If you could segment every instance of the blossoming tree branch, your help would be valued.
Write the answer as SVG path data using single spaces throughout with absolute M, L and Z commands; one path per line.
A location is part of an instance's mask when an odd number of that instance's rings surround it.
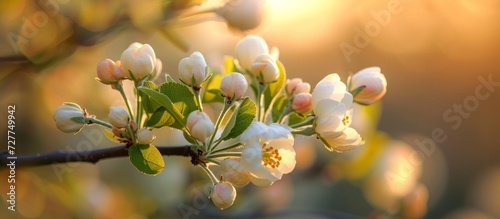
M 107 59 L 97 64 L 97 81 L 121 93 L 126 108 L 111 105 L 107 118 L 101 119 L 91 114 L 77 104 L 68 102 L 64 103 L 55 110 L 54 117 L 57 128 L 66 133 L 77 133 L 86 126 L 97 125 L 104 127 L 104 133 L 110 139 L 124 145 L 94 150 L 80 157 L 77 152 L 55 152 L 44 154 L 18 156 L 18 164 L 39 165 L 66 162 L 96 162 L 101 159 L 128 156 L 131 162 L 140 172 L 151 175 L 159 174 L 166 165 L 162 155 L 190 156 L 192 164 L 201 167 L 213 183 L 210 196 L 217 208 L 224 209 L 232 205 L 236 196 L 236 187 L 243 187 L 250 182 L 258 186 L 269 186 L 293 170 L 296 163 L 294 145 L 294 135 L 316 136 L 328 151 L 344 152 L 352 150 L 363 144 L 363 139 L 352 126 L 352 104 L 368 105 L 378 101 L 386 92 L 386 80 L 379 67 L 366 68 L 349 77 L 346 85 L 336 73 L 327 75 L 311 90 L 311 85 L 299 78 L 287 79 L 285 69 L 276 55 L 271 54 L 266 42 L 259 36 L 247 36 L 237 44 L 235 58 L 226 57 L 224 63 L 224 73 L 215 73 L 209 69 L 202 54 L 197 51 L 179 61 L 177 80 L 166 74 L 166 83 L 155 85 L 154 80 L 161 75 L 162 63 L 156 56 L 152 47 L 148 44 L 132 43 L 122 54 L 118 61 Z M 190 145 L 156 147 L 153 143 L 155 139 L 154 130 L 167 126 L 180 130 Z M 203 103 L 222 102 L 223 108 L 214 122 L 203 110 Z M 134 81 L 134 103 L 126 94 L 123 84 L 124 79 Z M 214 172 L 211 167 L 218 164 L 221 172 Z M 2 160 L 6 160 L 6 156 L 2 155 Z

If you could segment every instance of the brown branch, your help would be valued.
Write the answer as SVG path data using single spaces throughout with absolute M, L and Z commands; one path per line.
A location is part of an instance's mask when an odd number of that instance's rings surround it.
M 88 151 L 62 151 L 62 150 L 40 154 L 28 155 L 11 155 L 5 151 L 0 153 L 0 168 L 7 167 L 7 164 L 15 161 L 15 167 L 24 166 L 36 166 L 72 162 L 83 162 L 96 163 L 101 160 L 111 158 L 124 157 L 128 157 L 128 147 L 124 145 Z M 193 151 L 190 145 L 185 146 L 156 146 L 162 155 L 169 156 L 180 156 L 191 157 L 191 164 L 196 165 L 203 162 L 200 160 L 201 151 Z

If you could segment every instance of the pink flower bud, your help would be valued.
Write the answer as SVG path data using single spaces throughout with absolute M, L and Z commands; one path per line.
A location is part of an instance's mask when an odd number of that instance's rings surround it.
M 212 187 L 212 191 L 211 192 L 210 197 L 217 208 L 221 209 L 222 210 L 229 207 L 233 204 L 236 197 L 236 190 L 233 185 L 227 182 L 219 182 Z
M 57 128 L 63 132 L 68 133 L 77 133 L 82 129 L 85 124 L 85 116 L 81 107 L 75 103 L 71 103 L 67 102 L 60 106 L 56 109 L 53 117 Z
M 199 87 L 202 82 L 206 79 L 206 73 L 205 71 L 207 67 L 206 61 L 201 53 L 196 51 L 189 57 L 183 58 L 179 63 L 178 69 L 179 73 L 180 80 L 181 80 L 188 85 L 195 87 Z
M 292 109 L 296 112 L 302 114 L 309 112 L 312 108 L 312 95 L 309 93 L 300 93 L 296 95 L 295 95 L 292 101 Z
M 220 85 L 220 89 L 223 96 L 230 100 L 240 100 L 246 91 L 248 87 L 248 83 L 246 79 L 243 75 L 239 73 L 234 72 L 230 74 L 225 76 L 222 80 Z
M 108 119 L 110 123 L 114 126 L 118 128 L 122 128 L 126 127 L 129 123 L 129 116 L 128 112 L 124 108 L 116 106 L 111 106 L 109 112 Z
M 221 162 L 220 166 L 223 177 L 223 179 L 228 181 L 232 183 L 234 186 L 238 187 L 242 187 L 246 185 L 250 182 L 250 177 L 248 172 L 241 166 L 240 159 L 226 158 Z
M 261 83 L 265 84 L 274 82 L 278 78 L 279 72 L 279 70 L 275 60 L 273 59 L 271 55 L 267 54 L 263 54 L 263 55 L 258 56 L 254 62 L 251 67 L 251 72 L 258 78 Z
M 293 78 L 295 79 L 288 80 L 285 86 L 286 86 L 285 89 L 288 96 L 292 96 L 301 93 L 309 93 L 311 89 L 311 87 L 309 83 L 301 81 L 303 80 L 299 78 Z
M 120 59 L 121 63 L 121 68 L 123 72 L 127 78 L 132 78 L 130 71 L 136 80 L 140 80 L 152 73 L 155 67 L 156 57 L 155 53 L 152 47 L 147 44 L 133 43 L 123 52 Z
M 251 66 L 258 56 L 269 53 L 269 49 L 267 43 L 261 37 L 257 36 L 249 35 L 239 41 L 236 47 L 236 57 L 238 60 L 240 66 L 246 70 L 250 70 Z
M 383 97 L 386 92 L 387 82 L 385 76 L 381 73 L 381 69 L 378 67 L 369 67 L 371 68 L 366 68 L 360 71 L 352 76 L 350 90 L 352 91 L 362 86 L 366 87 L 354 97 L 354 101 L 364 104 L 371 104 L 377 101 Z
M 154 141 L 155 137 L 156 137 L 152 131 L 144 127 L 144 128 L 139 129 L 136 134 L 137 143 L 140 144 L 149 144 Z
M 97 68 L 97 73 L 98 77 L 101 82 L 106 84 L 110 84 L 121 79 L 123 79 L 124 75 L 119 66 L 113 61 L 109 59 L 106 59 L 98 63 Z
M 190 131 L 192 136 L 198 140 L 203 141 L 204 141 L 210 136 L 214 133 L 214 125 L 213 123 L 205 112 L 201 112 L 197 110 L 190 113 L 187 119 L 187 123 L 186 125 Z
M 249 30 L 257 27 L 261 22 L 266 11 L 267 0 L 229 0 L 223 7 L 216 11 L 216 12 L 226 20 L 229 26 L 243 31 Z

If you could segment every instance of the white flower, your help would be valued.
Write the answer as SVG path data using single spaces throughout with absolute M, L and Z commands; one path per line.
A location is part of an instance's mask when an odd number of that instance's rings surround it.
M 203 141 L 204 141 L 210 136 L 214 133 L 214 125 L 207 114 L 205 112 L 201 112 L 197 110 L 190 113 L 187 119 L 187 123 L 186 125 L 190 131 L 192 136 L 198 140 Z
M 157 79 L 160 75 L 161 74 L 163 65 L 162 62 L 159 58 L 156 58 L 155 67 L 151 75 L 150 74 L 150 78 L 149 80 L 153 81 Z
M 136 80 L 140 80 L 152 73 L 155 67 L 156 63 L 156 57 L 155 53 L 153 49 L 150 45 L 146 44 L 142 44 L 135 42 L 128 47 L 122 54 L 120 59 L 121 63 L 121 68 L 123 72 L 128 78 L 132 78 L 129 72 L 131 72 Z
M 312 93 L 312 101 L 313 107 L 314 109 L 316 105 L 320 100 L 325 99 L 332 99 L 337 101 L 341 101 L 344 97 L 346 93 L 346 85 L 341 81 L 339 76 L 337 75 L 339 74 L 329 74 L 319 82 L 318 83 L 314 89 Z
M 243 31 L 249 30 L 257 27 L 261 23 L 267 4 L 267 0 L 229 0 L 225 5 L 218 10 L 216 12 L 226 20 L 228 25 Z
M 144 127 L 140 129 L 139 129 L 136 134 L 137 139 L 137 143 L 140 144 L 149 144 L 153 142 L 155 138 L 156 137 L 152 131 Z
M 259 56 L 258 56 L 251 66 L 251 70 L 252 74 L 258 78 L 260 82 L 260 83 L 265 84 L 271 83 L 277 80 L 279 74 L 279 70 L 277 65 L 276 62 L 271 55 L 267 54 L 263 54 Z
M 213 186 L 211 192 L 210 197 L 217 208 L 221 209 L 222 210 L 229 207 L 233 204 L 236 197 L 236 189 L 230 183 L 226 182 L 219 182 Z
M 246 79 L 243 75 L 239 73 L 233 72 L 228 75 L 224 76 L 221 82 L 220 86 L 220 90 L 223 96 L 230 100 L 235 100 L 237 101 L 241 99 L 241 98 L 245 93 L 248 87 L 248 83 Z
M 220 166 L 222 175 L 224 180 L 226 180 L 230 182 L 235 186 L 240 187 L 242 187 L 246 185 L 250 182 L 250 177 L 248 173 L 242 166 L 239 158 L 226 158 L 221 162 Z
M 127 126 L 129 123 L 129 115 L 127 111 L 122 107 L 115 106 L 111 106 L 109 110 L 108 119 L 111 124 L 115 127 L 119 128 L 123 128 Z
M 257 186 L 268 186 L 282 178 L 282 175 L 290 172 L 294 169 L 296 162 L 296 154 L 293 146 L 294 140 L 292 134 L 285 128 L 278 124 L 272 124 L 268 126 L 260 122 L 253 122 L 244 133 L 240 136 L 240 140 L 244 145 L 241 158 L 241 164 L 243 168 L 247 170 L 250 176 L 250 180 Z
M 98 63 L 97 68 L 97 74 L 100 81 L 101 82 L 106 84 L 110 84 L 118 80 L 123 79 L 124 75 L 119 66 L 113 61 L 109 59 L 106 59 Z
M 199 51 L 195 51 L 188 57 L 183 58 L 179 63 L 178 69 L 179 73 L 180 80 L 186 84 L 195 87 L 199 87 L 202 82 L 206 79 L 206 71 L 207 65 L 205 60 L 203 56 Z
M 269 54 L 269 49 L 267 43 L 261 37 L 257 36 L 249 35 L 239 41 L 236 47 L 236 57 L 241 67 L 249 71 L 250 71 L 252 65 L 258 56 L 265 54 Z
M 378 67 L 370 67 L 362 70 L 352 76 L 350 86 L 350 90 L 352 91 L 362 86 L 366 87 L 355 96 L 354 100 L 359 103 L 364 104 L 371 104 L 377 101 L 382 98 L 385 94 L 387 89 L 387 82 L 385 76 L 381 73 L 381 69 Z
M 57 128 L 62 131 L 66 133 L 77 133 L 82 129 L 85 124 L 85 116 L 80 106 L 74 103 L 65 102 L 67 103 L 64 103 L 56 109 L 53 117 Z

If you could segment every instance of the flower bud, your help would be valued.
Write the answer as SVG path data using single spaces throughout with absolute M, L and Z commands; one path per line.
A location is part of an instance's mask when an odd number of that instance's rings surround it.
M 213 123 L 205 112 L 201 112 L 197 110 L 190 113 L 187 119 L 187 123 L 186 125 L 190 131 L 193 137 L 197 139 L 197 140 L 204 141 L 210 136 L 214 133 L 214 125 Z
M 223 96 L 230 100 L 236 100 L 236 101 L 240 100 L 246 91 L 248 87 L 248 83 L 246 79 L 243 75 L 239 73 L 233 72 L 223 78 L 220 85 L 220 89 Z
M 233 185 L 232 185 L 228 182 L 219 182 L 212 187 L 212 191 L 211 192 L 210 197 L 217 208 L 221 209 L 222 210 L 229 207 L 233 204 L 236 197 L 236 190 Z
M 293 78 L 295 79 L 288 80 L 285 86 L 285 89 L 288 96 L 292 96 L 301 93 L 309 93 L 311 89 L 311 87 L 309 83 L 301 81 L 303 80 L 299 78 Z
M 98 63 L 97 68 L 97 74 L 100 81 L 101 82 L 105 84 L 110 84 L 121 79 L 123 79 L 124 75 L 119 66 L 113 61 L 109 59 L 106 59 Z
M 195 87 L 199 87 L 202 82 L 206 79 L 206 72 L 207 65 L 205 60 L 203 56 L 200 52 L 196 51 L 191 54 L 191 57 L 186 57 L 182 59 L 179 63 L 178 69 L 179 73 L 180 80 L 186 84 Z
M 383 97 L 386 92 L 387 82 L 385 76 L 381 73 L 381 69 L 378 67 L 369 67 L 371 68 L 366 68 L 360 71 L 352 76 L 350 88 L 351 92 L 356 89 L 362 86 L 366 87 L 358 93 L 354 98 L 355 101 L 362 104 L 371 104 L 377 101 Z
M 158 58 L 156 58 L 155 67 L 151 75 L 149 80 L 153 81 L 157 79 L 160 75 L 162 71 L 162 61 Z
M 56 123 L 56 127 L 60 130 L 66 133 L 77 133 L 82 129 L 85 124 L 85 116 L 83 111 L 80 106 L 74 103 L 69 103 L 67 102 L 60 106 L 56 109 L 53 117 Z
M 223 7 L 216 11 L 216 12 L 226 20 L 228 25 L 237 29 L 244 31 L 256 28 L 262 22 L 263 16 L 266 12 L 267 0 L 229 0 Z
M 137 143 L 140 144 L 149 144 L 153 142 L 155 138 L 156 137 L 152 131 L 144 127 L 144 128 L 139 129 L 136 134 Z
M 279 70 L 275 60 L 273 59 L 271 55 L 267 54 L 263 54 L 263 55 L 258 56 L 254 62 L 251 67 L 251 71 L 259 80 L 262 84 L 272 83 L 273 82 L 277 79 L 279 74 Z
M 267 43 L 261 37 L 257 36 L 249 35 L 239 41 L 236 47 L 236 57 L 238 60 L 240 66 L 246 70 L 250 70 L 251 66 L 258 56 L 269 53 L 269 49 Z
M 155 67 L 156 57 L 155 53 L 153 49 L 150 45 L 146 44 L 141 44 L 136 42 L 130 45 L 122 54 L 120 59 L 121 63 L 121 68 L 126 77 L 133 79 L 129 72 L 131 72 L 136 80 L 140 80 L 152 73 Z
M 241 166 L 240 159 L 226 158 L 221 162 L 220 166 L 222 174 L 224 179 L 228 181 L 232 184 L 237 187 L 242 187 L 246 185 L 250 182 L 250 178 L 248 172 Z
M 111 124 L 115 127 L 119 128 L 123 128 L 127 126 L 129 123 L 129 116 L 128 112 L 124 108 L 116 106 L 111 106 L 109 112 L 108 119 Z
M 309 112 L 312 108 L 312 95 L 309 93 L 300 93 L 296 95 L 295 95 L 292 101 L 292 109 L 296 112 L 300 114 L 303 114 Z

